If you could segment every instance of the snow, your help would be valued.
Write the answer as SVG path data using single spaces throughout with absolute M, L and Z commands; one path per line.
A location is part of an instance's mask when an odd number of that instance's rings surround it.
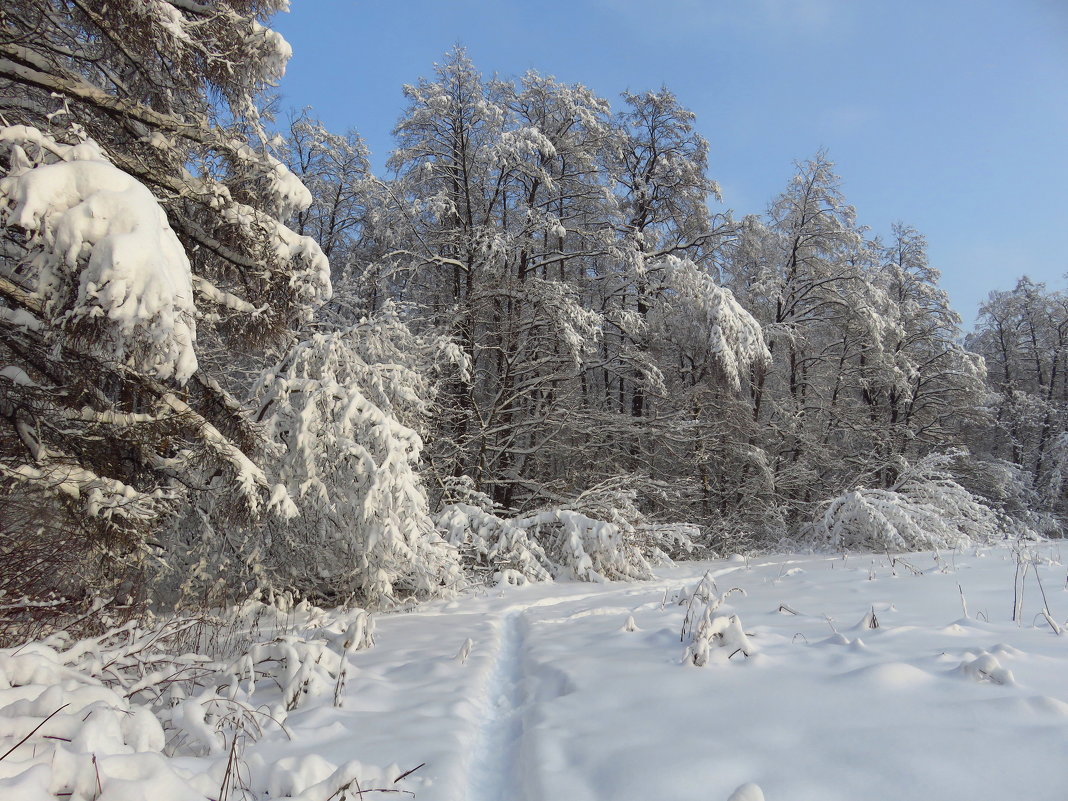
M 78 466 L 58 461 L 51 461 L 36 465 L 23 464 L 10 467 L 0 463 L 0 475 L 5 479 L 25 486 L 66 496 L 71 499 L 81 499 L 87 515 L 111 520 L 143 523 L 156 517 L 161 503 L 169 497 L 163 490 L 156 489 L 150 492 L 142 492 L 123 482 Z M 38 445 L 37 458 L 44 458 L 47 454 L 46 450 Z
M 898 556 L 814 554 L 740 558 L 656 568 L 656 578 L 645 582 L 505 584 L 376 618 L 371 649 L 370 620 L 364 613 L 311 614 L 305 630 L 291 632 L 248 653 L 259 664 L 293 650 L 299 654 L 273 673 L 282 688 L 311 688 L 288 712 L 271 680 L 256 681 L 256 690 L 286 729 L 269 725 L 238 754 L 242 774 L 259 798 L 326 798 L 344 783 L 412 792 L 419 801 L 541 801 L 761 801 L 895 801 L 899 799 L 1060 801 L 1064 796 L 1063 744 L 1068 733 L 1067 643 L 1041 615 L 1062 622 L 1068 612 L 1061 544 L 1032 543 Z M 229 756 L 217 730 L 199 728 L 206 707 L 191 694 L 158 719 L 169 742 L 177 725 L 191 742 L 198 731 L 206 742 L 170 759 L 152 715 L 133 715 L 132 686 L 115 692 L 78 677 L 73 667 L 102 659 L 100 648 L 71 649 L 77 660 L 40 645 L 0 652 L 0 753 L 5 752 L 60 703 L 72 704 L 0 763 L 0 795 L 34 800 L 66 787 L 76 799 L 97 797 L 95 758 L 105 799 L 144 797 L 167 801 L 204 794 L 217 799 Z M 694 634 L 706 618 L 726 643 L 720 648 L 714 632 L 704 667 L 688 658 Z M 1033 567 L 1015 623 L 1014 579 L 1020 559 Z M 239 678 L 217 698 L 249 692 L 246 663 L 239 659 L 233 669 Z M 336 676 L 344 671 L 339 707 L 331 704 Z M 142 653 L 133 636 L 124 654 Z M 325 647 L 313 634 L 330 630 Z M 691 643 L 681 636 L 688 617 Z
M 284 75 L 286 66 L 292 55 L 292 48 L 281 34 L 264 26 L 253 20 L 251 24 L 252 31 L 248 37 L 248 43 L 258 51 L 261 59 L 266 81 L 270 83 L 277 81 Z
M 6 307 L 0 307 L 0 318 L 14 326 L 23 328 L 32 331 L 40 331 L 43 327 L 41 321 L 25 310 L 21 309 L 14 309 Z
M 167 221 L 166 215 L 148 188 L 110 163 L 97 145 L 90 141 L 74 146 L 60 145 L 33 128 L 17 126 L 0 129 L 0 141 L 10 146 L 14 168 L 0 183 L 0 223 L 21 228 L 35 235 L 32 261 L 38 269 L 34 294 L 49 315 L 62 325 L 104 318 L 108 324 L 97 345 L 107 355 L 147 370 L 161 378 L 188 379 L 198 367 L 193 345 L 196 336 L 191 269 L 186 253 Z M 61 162 L 33 165 L 21 145 L 29 145 L 60 156 Z
M 730 797 L 727 801 L 765 801 L 765 797 L 760 787 L 752 783 L 746 783 L 738 788 Z
M 13 365 L 8 365 L 0 369 L 0 377 L 4 378 L 19 386 L 34 386 L 35 383 L 23 369 Z

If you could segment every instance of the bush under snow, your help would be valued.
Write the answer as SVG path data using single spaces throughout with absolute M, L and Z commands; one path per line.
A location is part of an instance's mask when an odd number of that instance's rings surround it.
M 481 505 L 459 502 L 446 505 L 435 517 L 436 526 L 450 543 L 459 549 L 469 569 L 488 571 L 496 580 L 517 583 L 565 578 L 584 581 L 645 580 L 653 577 L 652 565 L 669 559 L 666 552 L 690 548 L 696 527 L 679 524 L 660 524 L 647 521 L 636 507 L 633 493 L 611 487 L 597 487 L 575 499 L 571 508 L 551 508 L 512 518 L 499 517 L 485 498 Z
M 288 763 L 279 771 L 247 747 L 262 737 L 288 743 L 287 714 L 317 696 L 340 707 L 351 652 L 373 646 L 373 620 L 362 610 L 331 614 L 305 606 L 287 615 L 255 603 L 234 612 L 229 620 L 176 619 L 154 628 L 142 628 L 132 623 L 94 638 L 71 642 L 62 634 L 0 653 L 0 797 L 33 801 L 63 797 L 78 801 L 115 801 L 142 797 L 148 787 L 155 799 L 286 797 L 322 801 L 357 776 L 370 787 L 378 778 L 376 770 L 352 763 L 339 768 L 321 759 L 316 770 L 300 770 Z M 195 652 L 181 653 L 186 646 L 212 644 L 217 652 L 230 636 L 238 655 L 227 659 Z M 241 647 L 254 630 L 265 626 L 274 638 Z M 284 622 L 301 624 L 299 632 L 278 626 Z
M 278 363 L 261 375 L 255 391 L 260 410 L 257 416 L 279 447 L 276 476 L 296 503 L 291 521 L 272 523 L 265 552 L 267 572 L 280 588 L 305 596 L 345 601 L 352 598 L 375 606 L 412 596 L 423 598 L 444 592 L 460 580 L 460 568 L 455 551 L 444 542 L 433 525 L 419 466 L 423 442 L 416 428 L 423 420 L 433 390 L 428 379 L 412 364 L 421 348 L 432 346 L 412 335 L 390 307 L 384 312 L 351 328 L 313 336 L 293 347 Z
M 952 478 L 945 468 L 959 453 L 929 455 L 902 472 L 896 483 L 889 489 L 856 488 L 830 501 L 822 517 L 808 526 L 807 536 L 838 549 L 882 550 L 913 550 L 962 547 L 995 541 L 1001 537 L 1006 528 L 1007 521 Z

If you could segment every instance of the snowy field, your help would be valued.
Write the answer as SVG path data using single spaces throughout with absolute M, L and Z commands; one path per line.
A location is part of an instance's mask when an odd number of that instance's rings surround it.
M 1068 635 L 1054 632 L 1068 617 L 1068 597 L 1060 544 L 1033 545 L 1021 577 L 1016 552 L 1007 548 L 904 556 L 779 556 L 687 564 L 661 569 L 652 583 L 562 583 L 500 588 L 377 618 L 374 648 L 349 652 L 340 708 L 329 691 L 296 707 L 285 722 L 287 732 L 265 725 L 260 740 L 227 750 L 225 738 L 206 755 L 162 758 L 160 748 L 152 727 L 124 726 L 83 736 L 58 714 L 0 761 L 0 799 L 15 801 L 68 797 L 103 801 L 297 797 L 306 801 L 414 797 L 422 801 L 725 801 L 743 784 L 758 785 L 735 796 L 774 801 L 1001 801 L 1064 801 L 1068 793 Z M 76 721 L 109 698 L 71 690 L 69 677 L 42 668 L 44 654 L 0 653 L 0 755 L 16 744 L 60 702 L 62 684 Z

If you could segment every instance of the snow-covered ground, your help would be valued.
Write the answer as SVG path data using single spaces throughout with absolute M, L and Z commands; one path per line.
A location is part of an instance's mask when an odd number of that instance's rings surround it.
M 308 799 L 335 799 L 342 765 L 367 788 L 413 793 L 419 801 L 726 801 L 739 786 L 755 783 L 768 801 L 1061 800 L 1068 796 L 1068 633 L 1058 636 L 1042 614 L 1046 602 L 1057 625 L 1068 617 L 1068 597 L 1060 544 L 1030 546 L 1042 587 L 1030 567 L 1019 593 L 1016 554 L 1007 548 L 903 557 L 810 555 L 684 564 L 660 570 L 652 583 L 560 583 L 501 588 L 378 618 L 375 648 L 352 652 L 341 708 L 327 695 L 288 714 L 289 735 L 271 730 L 244 748 L 238 773 L 257 799 L 289 793 Z M 133 769 L 130 756 L 99 756 L 99 783 L 89 783 L 101 801 L 141 797 L 171 801 L 153 785 L 153 768 Z M 25 771 L 48 754 L 47 725 L 0 762 L 0 797 L 18 801 L 37 799 Z M 189 798 L 217 797 L 228 755 L 168 760 L 170 772 L 188 781 Z M 725 635 L 710 640 L 707 664 L 698 668 L 679 634 L 689 613 L 689 630 L 699 629 L 706 599 L 735 588 L 710 619 Z M 26 733 L 0 717 L 0 754 Z M 724 625 L 735 614 L 748 638 L 749 657 L 739 649 L 746 637 Z M 1023 599 L 1019 624 L 1012 620 L 1014 602 Z M 8 707 L 8 695 L 22 688 L 0 690 L 0 705 Z M 689 602 L 705 574 L 703 594 Z M 751 787 L 738 797 L 760 798 Z

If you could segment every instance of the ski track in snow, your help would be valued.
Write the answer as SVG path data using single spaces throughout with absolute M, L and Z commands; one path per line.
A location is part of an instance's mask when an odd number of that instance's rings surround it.
M 467 785 L 462 794 L 463 801 L 529 801 L 526 778 L 523 774 L 523 756 L 527 717 L 538 697 L 529 685 L 534 678 L 526 670 L 526 635 L 528 624 L 527 612 L 578 603 L 593 598 L 603 599 L 615 594 L 600 587 L 597 592 L 548 597 L 506 608 L 498 619 L 498 636 L 481 699 L 483 718 L 476 732 L 468 761 Z M 573 611 L 561 618 L 543 621 L 551 623 L 559 623 L 594 615 L 625 614 L 630 610 L 620 607 L 600 608 Z M 646 582 L 638 592 L 645 595 L 661 585 L 676 587 L 677 580 Z M 741 565 L 730 565 L 714 572 L 715 578 L 741 570 Z M 624 586 L 619 593 L 625 597 L 636 593 L 635 588 Z
M 499 636 L 483 696 L 485 715 L 476 735 L 470 758 L 467 791 L 464 796 L 467 801 L 498 801 L 504 798 L 525 801 L 524 783 L 520 772 L 525 723 L 524 673 L 525 623 L 522 608 L 510 611 L 501 618 Z
M 475 736 L 470 754 L 466 789 L 462 795 L 464 801 L 528 801 L 527 776 L 523 775 L 524 745 L 528 716 L 536 702 L 543 701 L 529 684 L 537 678 L 527 672 L 527 651 L 528 611 L 576 603 L 605 594 L 601 593 L 584 593 L 546 598 L 506 608 L 498 620 L 499 631 L 492 662 L 481 696 L 484 716 Z M 596 613 L 600 610 L 583 610 L 553 621 L 557 623 Z
M 939 554 L 908 554 L 913 571 L 898 570 L 885 556 L 787 555 L 676 566 L 650 582 L 595 586 L 566 583 L 495 589 L 379 619 L 380 647 L 352 653 L 345 705 L 334 709 L 329 689 L 311 696 L 286 718 L 286 732 L 267 726 L 262 739 L 246 742 L 241 775 L 256 798 L 325 797 L 351 776 L 383 793 L 416 792 L 418 801 L 716 801 L 767 794 L 768 801 L 1009 801 L 1065 801 L 1064 743 L 1068 741 L 1068 693 L 1064 680 L 1067 640 L 1056 631 L 1068 610 L 1062 542 L 1030 545 L 1035 573 L 1043 575 L 1044 594 L 1032 580 L 1024 590 L 1024 622 L 1012 621 L 1013 575 L 1020 552 L 1002 547 L 957 552 L 948 562 Z M 0 799 L 53 798 L 59 787 L 86 789 L 76 795 L 169 800 L 216 796 L 227 755 L 168 759 L 152 750 L 161 727 L 123 716 L 122 697 L 115 697 L 112 717 L 98 717 L 100 687 L 57 687 L 59 655 L 0 649 L 0 665 L 10 687 L 0 689 L 0 752 L 16 746 L 0 763 Z M 678 635 L 693 589 L 705 574 L 746 591 L 730 600 L 756 647 L 751 659 L 733 659 L 721 648 L 703 669 L 682 664 Z M 77 708 L 54 717 L 103 752 L 78 752 L 39 732 L 29 748 L 18 746 L 30 729 L 24 719 L 55 714 L 60 689 Z M 1026 619 L 1048 604 L 1056 625 Z M 454 655 L 459 639 L 473 644 L 470 661 Z M 632 615 L 637 628 L 626 632 L 623 621 Z

